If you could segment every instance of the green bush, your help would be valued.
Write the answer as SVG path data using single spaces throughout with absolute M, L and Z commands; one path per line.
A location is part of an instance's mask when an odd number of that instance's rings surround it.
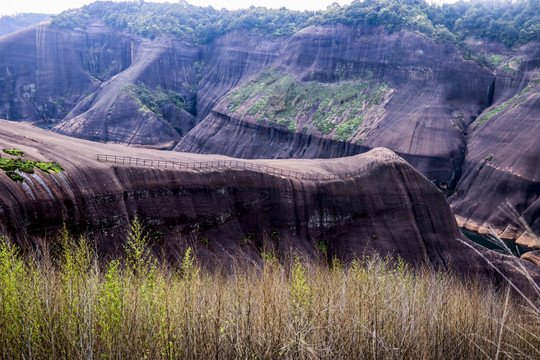
M 16 182 L 22 183 L 24 182 L 24 178 L 19 174 L 13 171 L 6 171 L 6 175 L 11 179 Z
M 22 183 L 25 179 L 20 175 L 15 172 L 18 171 L 30 174 L 33 174 L 35 167 L 47 173 L 65 171 L 57 162 L 39 162 L 22 159 L 24 152 L 14 149 L 3 149 L 4 152 L 13 156 L 17 156 L 17 159 L 15 159 L 0 157 L 0 169 L 6 171 L 6 175 L 14 181 Z
M 7 154 L 19 157 L 23 157 L 24 156 L 24 152 L 20 150 L 14 149 L 3 149 L 3 152 Z

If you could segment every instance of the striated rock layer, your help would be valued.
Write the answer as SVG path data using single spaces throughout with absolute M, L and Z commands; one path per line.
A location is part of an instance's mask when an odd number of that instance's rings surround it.
M 294 110 L 292 127 L 269 124 L 262 111 L 252 110 L 260 97 L 247 98 L 240 107 L 231 105 L 231 99 L 222 90 L 211 113 L 179 143 L 176 150 L 205 153 L 217 153 L 248 158 L 328 157 L 346 156 L 379 146 L 387 147 L 406 157 L 408 161 L 431 180 L 453 187 L 459 178 L 466 145 L 466 127 L 488 104 L 488 90 L 494 79 L 492 72 L 470 60 L 465 60 L 453 45 L 433 41 L 406 31 L 390 34 L 379 27 L 332 25 L 306 28 L 283 42 L 278 54 L 272 46 L 261 43 L 256 51 L 260 60 L 256 66 L 275 69 L 281 76 L 291 75 L 299 84 L 360 82 L 359 86 L 381 87 L 380 94 L 371 102 L 367 101 L 359 108 L 362 118 L 346 137 L 339 134 L 339 124 L 345 122 L 345 115 L 335 119 L 335 124 L 324 130 L 309 117 L 321 106 L 321 95 L 307 94 L 307 107 Z M 212 75 L 201 79 L 201 84 L 211 83 L 221 89 L 225 81 L 230 87 L 245 79 L 245 72 L 237 72 L 235 78 L 231 78 L 230 69 L 235 69 L 236 54 L 250 49 L 241 43 L 229 41 L 230 35 L 213 43 L 215 51 L 209 55 Z M 268 126 L 276 130 L 269 136 Z M 351 107 L 344 107 L 345 114 L 351 111 Z M 349 146 L 339 145 L 344 140 Z M 212 55 L 220 59 L 217 64 Z M 213 76 L 217 71 L 222 77 Z M 236 141 L 230 141 L 232 135 Z
M 131 219 L 137 216 L 143 221 L 152 237 L 152 245 L 173 257 L 188 245 L 195 247 L 202 262 L 261 262 L 261 252 L 270 252 L 283 259 L 292 254 L 299 254 L 308 258 L 324 258 L 324 247 L 329 258 L 336 256 L 344 261 L 374 252 L 399 256 L 413 265 L 427 264 L 439 269 L 453 269 L 465 276 L 493 276 L 494 272 L 474 250 L 458 240 L 463 238 L 442 193 L 408 164 L 389 150 L 378 148 L 362 155 L 332 160 L 254 160 L 249 163 L 313 174 L 336 174 L 355 171 L 357 175 L 326 181 L 309 181 L 252 170 L 234 168 L 176 169 L 97 162 L 96 152 L 180 162 L 202 162 L 229 158 L 223 157 L 136 149 L 115 145 L 100 145 L 51 133 L 30 126 L 1 121 L 0 147 L 22 149 L 31 160 L 57 161 L 66 169 L 64 173 L 50 175 L 38 171 L 32 175 L 24 175 L 26 181 L 21 186 L 0 173 L 0 231 L 21 243 L 52 240 L 64 222 L 73 233 L 87 233 L 101 253 L 109 253 L 121 249 Z M 514 261 L 519 261 L 530 270 L 533 277 L 540 279 L 539 269 L 525 260 L 512 259 L 471 244 L 516 282 L 524 282 L 515 269 Z

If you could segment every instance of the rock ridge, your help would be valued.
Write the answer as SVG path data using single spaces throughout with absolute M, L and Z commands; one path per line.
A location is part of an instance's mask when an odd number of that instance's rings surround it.
M 66 173 L 25 175 L 25 186 L 0 176 L 0 231 L 20 243 L 51 241 L 63 223 L 75 234 L 87 233 L 101 254 L 120 250 L 131 220 L 136 216 L 144 222 L 149 233 L 164 240 L 152 242 L 156 249 L 162 248 L 172 258 L 188 245 L 194 247 L 201 261 L 208 265 L 220 261 L 261 262 L 260 248 L 264 248 L 282 258 L 293 252 L 314 259 L 336 256 L 345 262 L 374 252 L 399 256 L 412 265 L 427 265 L 440 269 L 453 269 L 465 277 L 478 276 L 495 277 L 494 271 L 485 265 L 485 260 L 457 239 L 467 242 L 460 233 L 444 196 L 437 187 L 388 149 L 376 149 L 361 155 L 333 160 L 253 160 L 245 162 L 296 171 L 300 169 L 308 173 L 333 174 L 365 168 L 353 177 L 319 182 L 292 178 L 243 169 L 173 169 L 97 162 L 95 155 L 98 150 L 125 156 L 183 162 L 220 161 L 235 160 L 223 156 L 165 152 L 108 144 L 97 144 L 56 134 L 25 125 L 1 121 L 0 147 L 21 149 L 30 159 L 59 161 Z M 481 249 L 481 253 L 502 268 L 505 274 L 519 282 L 523 282 L 516 270 L 512 258 Z M 535 278 L 540 275 L 538 268 L 525 260 L 518 260 L 523 262 Z M 327 251 L 323 253 L 319 244 L 325 244 Z

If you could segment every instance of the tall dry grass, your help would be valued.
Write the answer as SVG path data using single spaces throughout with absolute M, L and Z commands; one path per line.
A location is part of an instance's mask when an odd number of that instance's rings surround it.
M 273 259 L 265 262 L 262 268 L 245 269 L 226 275 L 204 273 L 198 269 L 190 249 L 184 256 L 177 270 L 158 263 L 150 256 L 142 228 L 135 226 L 126 246 L 126 256 L 101 267 L 86 239 L 71 239 L 65 230 L 61 235 L 61 252 L 52 259 L 47 250 L 24 256 L 4 237 L 0 242 L 0 355 L 7 359 L 274 359 L 423 359 L 540 358 L 540 318 L 521 302 L 509 296 L 505 289 L 496 289 L 477 283 L 464 284 L 451 276 L 426 270 L 411 271 L 402 261 L 393 262 L 377 257 L 354 262 L 346 267 L 336 262 L 330 267 L 305 264 L 297 259 L 287 267 Z

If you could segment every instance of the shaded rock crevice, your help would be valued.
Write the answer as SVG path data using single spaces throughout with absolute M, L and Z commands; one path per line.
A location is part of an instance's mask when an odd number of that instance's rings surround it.
M 491 106 L 493 103 L 495 91 L 496 76 L 495 76 L 487 91 L 487 93 L 486 108 Z

